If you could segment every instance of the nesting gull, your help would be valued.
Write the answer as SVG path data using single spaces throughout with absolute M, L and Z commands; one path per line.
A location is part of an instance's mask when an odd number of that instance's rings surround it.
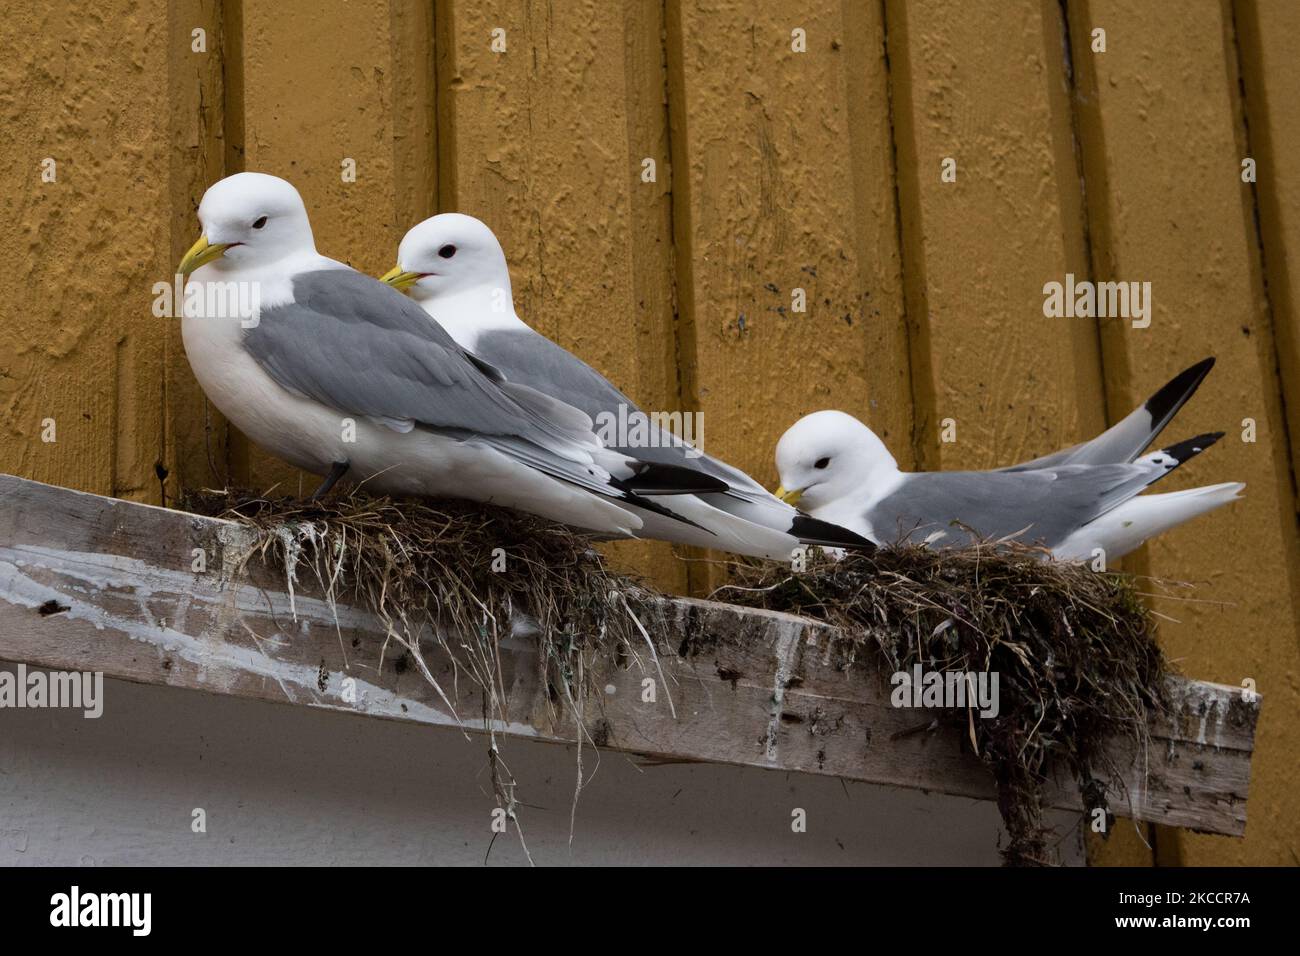
M 467 353 L 407 298 L 388 286 L 318 253 L 302 198 L 287 181 L 259 173 L 240 173 L 216 183 L 205 193 L 198 212 L 203 232 L 177 269 L 191 280 L 186 290 L 183 343 L 197 379 L 212 403 L 251 440 L 296 466 L 326 477 L 318 495 L 342 478 L 382 493 L 459 497 L 509 506 L 577 527 L 617 535 L 637 535 L 642 529 L 641 514 L 658 514 L 658 505 L 641 495 L 726 490 L 726 482 L 690 469 L 645 460 L 600 446 L 587 415 L 523 384 L 508 382 L 498 369 Z M 214 310 L 212 291 L 250 289 L 253 293 L 228 298 Z
M 811 515 L 842 525 L 880 544 L 905 540 L 940 547 L 964 545 L 974 539 L 1013 539 L 1045 547 L 1060 560 L 1116 559 L 1138 547 L 1149 538 L 1235 499 L 1245 485 L 1226 483 L 1161 494 L 1140 495 L 1147 487 L 1213 444 L 1223 433 L 1204 434 L 1145 455 L 1141 454 L 1194 391 L 1213 363 L 1209 359 L 1180 374 L 1128 417 L 1093 440 L 1010 468 L 983 472 L 903 472 L 882 441 L 866 425 L 842 411 L 824 410 L 802 417 L 780 438 L 775 453 L 781 484 L 776 495 L 807 509 Z
M 688 524 L 661 513 L 638 511 L 646 536 L 775 559 L 789 559 L 793 551 L 807 544 L 866 547 L 869 543 L 847 530 L 805 515 L 770 494 L 763 486 L 738 469 L 696 450 L 656 422 L 602 375 L 581 360 L 529 327 L 515 312 L 506 257 L 491 228 L 472 216 L 451 213 L 435 216 L 410 229 L 399 246 L 397 266 L 382 278 L 393 286 L 409 293 L 461 346 L 501 370 L 509 381 L 531 386 L 579 409 L 594 419 L 637 416 L 645 440 L 610 446 L 643 460 L 697 469 L 729 485 L 728 491 L 655 501 L 659 508 L 690 520 Z

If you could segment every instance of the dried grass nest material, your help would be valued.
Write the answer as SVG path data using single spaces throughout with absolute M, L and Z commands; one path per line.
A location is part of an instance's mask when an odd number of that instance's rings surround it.
M 369 608 L 388 626 L 391 638 L 409 641 L 435 628 L 463 635 L 508 636 L 511 630 L 537 632 L 544 655 L 560 667 L 578 649 L 613 653 L 617 644 L 637 631 L 627 606 L 641 604 L 650 592 L 638 580 L 611 570 L 589 536 L 518 511 L 457 500 L 394 500 L 354 494 L 313 501 L 258 496 L 236 490 L 193 492 L 180 502 L 185 510 L 241 522 L 259 534 L 258 556 L 272 560 L 287 573 L 290 584 L 306 577 L 320 585 L 330 600 Z
M 1149 718 L 1170 709 L 1166 686 L 1167 664 L 1155 638 L 1153 616 L 1142 602 L 1138 579 L 1126 574 L 1094 571 L 1086 564 L 1045 561 L 1041 550 L 1004 542 L 987 542 L 960 549 L 933 550 L 913 545 L 885 547 L 870 555 L 855 554 L 837 562 L 817 554 L 800 573 L 779 565 L 736 564 L 733 584 L 718 588 L 713 597 L 733 603 L 794 613 L 823 620 L 876 647 L 883 675 L 910 670 L 918 663 L 925 670 L 999 673 L 1000 713 L 991 719 L 972 716 L 965 708 L 943 712 L 944 721 L 962 728 L 996 780 L 999 806 L 1010 839 L 1002 854 L 1010 866 L 1048 863 L 1049 834 L 1042 821 L 1042 791 L 1054 770 L 1064 768 L 1079 782 L 1085 809 L 1108 808 L 1107 796 L 1123 795 L 1122 774 L 1107 755 L 1107 743 L 1115 737 L 1130 739 L 1141 754 L 1148 745 Z

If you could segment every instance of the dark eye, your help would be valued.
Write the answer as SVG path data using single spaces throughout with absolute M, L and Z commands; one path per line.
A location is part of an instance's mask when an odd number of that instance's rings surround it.
M 818 469 L 825 469 L 829 465 L 830 459 L 829 457 L 822 457 L 815 462 L 814 467 Z
M 448 244 L 441 247 L 438 251 L 439 256 L 445 259 L 451 259 L 456 253 L 457 249 L 455 245 L 451 244 Z
M 267 216 L 262 216 L 255 221 L 252 225 L 252 229 L 261 229 L 265 226 L 267 222 Z

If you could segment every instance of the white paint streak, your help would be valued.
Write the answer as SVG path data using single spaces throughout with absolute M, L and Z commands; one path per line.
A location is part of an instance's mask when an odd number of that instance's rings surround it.
M 801 623 L 793 620 L 787 621 L 773 621 L 777 636 L 774 649 L 776 660 L 775 675 L 769 721 L 765 741 L 765 756 L 768 761 L 775 763 L 778 757 L 778 734 L 786 687 L 793 664 L 793 658 L 798 649 L 798 637 L 803 628 Z
M 0 545 L 0 560 L 8 561 L 21 568 L 30 565 L 83 584 L 84 589 L 69 585 L 67 589 L 93 596 L 98 592 L 115 591 L 152 596 L 159 594 L 175 597 L 186 595 L 204 604 L 231 607 L 235 612 L 292 617 L 291 605 L 286 595 L 280 592 L 231 583 L 224 576 L 216 586 L 204 575 L 158 567 L 136 558 L 92 552 L 78 552 L 32 545 L 16 547 Z M 311 623 L 335 625 L 335 617 L 326 600 L 298 596 L 295 603 L 299 614 Z M 382 631 L 374 615 L 344 605 L 339 608 L 338 623 L 340 627 Z
M 32 610 L 53 599 L 71 608 L 62 616 L 87 623 L 99 630 L 112 630 L 157 649 L 160 655 L 178 658 L 196 666 L 199 680 L 219 692 L 230 693 L 241 675 L 275 680 L 288 701 L 318 707 L 462 728 L 456 717 L 344 672 L 327 671 L 327 686 L 337 688 L 344 677 L 352 677 L 357 691 L 357 704 L 345 703 L 336 692 L 326 697 L 318 689 L 319 668 L 270 656 L 255 639 L 253 648 L 234 644 L 223 636 L 230 618 L 249 613 L 263 618 L 288 612 L 289 602 L 285 594 L 239 585 L 218 593 L 201 576 L 157 567 L 126 556 L 66 551 L 34 546 L 0 546 L 0 599 Z M 185 596 L 187 610 L 196 602 L 206 605 L 214 627 L 192 636 L 168 625 L 110 611 L 99 602 L 104 596 L 131 596 L 163 594 L 178 602 Z M 297 613 L 322 626 L 334 627 L 335 621 L 325 601 L 297 596 Z M 339 609 L 339 623 L 346 627 L 382 633 L 374 616 L 344 606 Z M 498 732 L 521 736 L 539 736 L 536 728 L 515 722 L 493 720 L 489 726 Z M 84 582 L 88 587 L 56 587 L 36 580 L 28 571 L 37 567 L 61 579 Z M 300 700 L 290 688 L 305 692 L 306 700 Z M 84 590 L 86 597 L 73 596 Z

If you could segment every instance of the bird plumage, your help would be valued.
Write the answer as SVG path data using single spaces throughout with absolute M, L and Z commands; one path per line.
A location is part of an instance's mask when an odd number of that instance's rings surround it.
M 845 413 L 828 410 L 807 415 L 783 434 L 775 453 L 782 484 L 813 516 L 836 522 L 879 543 L 907 541 L 941 547 L 965 545 L 976 539 L 1013 539 L 1042 546 L 1063 559 L 1089 558 L 1100 550 L 1109 560 L 1123 556 L 1152 536 L 1234 499 L 1244 486 L 1233 482 L 1184 492 L 1141 495 L 1149 486 L 1215 443 L 1223 433 L 1203 434 L 1143 456 L 1142 452 L 1190 397 L 1214 363 L 1208 359 L 1179 375 L 1123 421 L 1089 442 L 1009 468 L 979 472 L 905 472 L 870 428 Z

